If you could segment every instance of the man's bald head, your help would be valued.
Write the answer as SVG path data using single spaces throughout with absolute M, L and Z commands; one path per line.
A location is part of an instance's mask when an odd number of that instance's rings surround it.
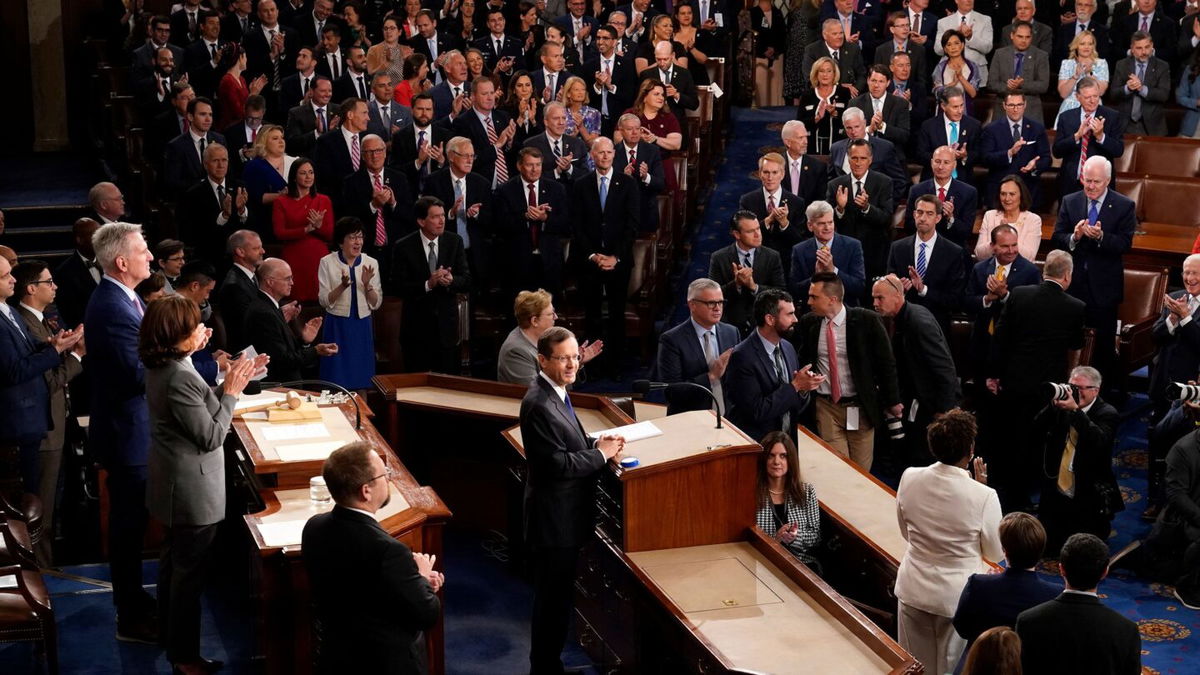
M 264 280 L 277 276 L 287 276 L 290 272 L 290 265 L 285 261 L 279 258 L 265 258 L 261 263 L 256 270 L 256 277 L 261 287 Z

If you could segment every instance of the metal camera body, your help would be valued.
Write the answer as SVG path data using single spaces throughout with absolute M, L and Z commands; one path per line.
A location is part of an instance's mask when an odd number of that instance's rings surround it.
M 1174 384 L 1178 391 L 1176 395 L 1170 398 L 1175 398 L 1184 403 L 1200 403 L 1200 385 L 1195 385 L 1175 382 Z
M 1072 398 L 1078 403 L 1079 401 L 1079 390 L 1077 386 L 1072 384 L 1056 383 L 1049 382 L 1043 385 L 1049 396 L 1051 402 L 1062 401 Z
M 888 416 L 885 420 L 890 440 L 895 441 L 901 441 L 905 439 L 905 431 L 903 425 L 903 421 L 901 417 L 892 417 Z

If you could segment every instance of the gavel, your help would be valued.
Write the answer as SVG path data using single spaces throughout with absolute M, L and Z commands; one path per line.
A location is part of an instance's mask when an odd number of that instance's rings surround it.
M 265 411 L 276 407 L 293 410 L 299 409 L 303 403 L 303 399 L 300 394 L 294 391 L 287 391 L 285 398 L 276 401 L 242 409 L 236 412 L 234 416 L 241 416 L 247 413 Z

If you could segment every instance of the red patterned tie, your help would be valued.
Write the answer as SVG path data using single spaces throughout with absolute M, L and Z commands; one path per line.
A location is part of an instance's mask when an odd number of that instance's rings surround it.
M 1083 167 L 1088 157 L 1088 151 L 1089 135 L 1084 135 L 1080 141 L 1081 152 L 1079 161 L 1078 178 L 1082 184 L 1083 178 Z M 1085 114 L 1081 123 L 1084 127 L 1090 125 L 1091 114 Z
M 946 193 L 945 188 L 938 187 L 938 196 L 939 202 L 945 202 L 946 198 Z
M 495 182 L 497 186 L 501 185 L 507 182 L 508 178 L 508 173 L 506 163 L 502 149 L 498 145 L 498 138 L 492 118 L 489 116 L 485 118 L 485 125 L 489 143 L 494 146 L 496 156 L 495 167 Z
M 351 156 L 351 163 L 354 171 L 358 171 L 360 166 L 361 158 L 361 151 L 359 143 L 359 139 L 357 135 L 352 136 L 352 140 L 350 152 Z
M 376 212 L 375 231 L 375 246 L 384 246 L 387 242 L 387 234 L 383 210 L 381 206 Z M 374 177 L 374 187 L 377 192 L 383 189 L 381 174 L 376 174 Z

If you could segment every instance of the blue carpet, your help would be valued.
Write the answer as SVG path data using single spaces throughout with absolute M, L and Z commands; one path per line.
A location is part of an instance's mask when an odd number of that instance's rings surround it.
M 49 153 L 35 155 L 17 160 L 0 163 L 0 208 L 10 208 L 24 206 L 67 206 L 87 204 L 87 191 L 97 182 L 105 180 L 96 160 L 76 156 Z

